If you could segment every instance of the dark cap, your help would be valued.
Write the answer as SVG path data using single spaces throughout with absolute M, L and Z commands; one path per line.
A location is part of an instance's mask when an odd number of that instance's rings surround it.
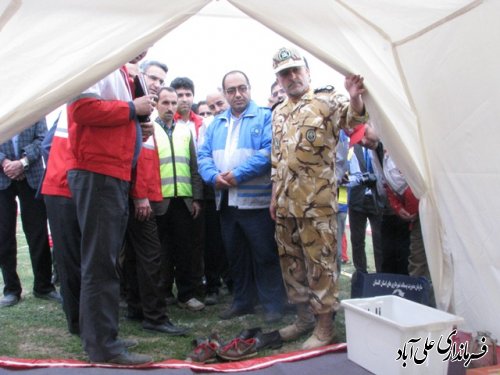
M 359 143 L 363 138 L 365 134 L 366 126 L 366 124 L 361 124 L 356 126 L 350 134 L 348 134 L 350 138 L 350 146 L 352 146 Z

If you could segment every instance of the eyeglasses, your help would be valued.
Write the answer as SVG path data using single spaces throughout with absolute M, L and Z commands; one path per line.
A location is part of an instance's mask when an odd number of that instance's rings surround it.
M 245 94 L 248 91 L 249 87 L 248 85 L 241 85 L 237 87 L 231 87 L 225 90 L 225 92 L 229 95 L 235 95 L 238 90 L 241 94 Z
M 160 82 L 159 83 L 162 87 L 164 83 L 164 80 L 154 75 L 146 74 L 144 73 L 145 76 L 152 80 L 156 82 Z
M 199 112 L 198 114 L 203 117 L 207 117 L 211 115 L 211 112 L 207 112 L 209 111 L 205 112 Z

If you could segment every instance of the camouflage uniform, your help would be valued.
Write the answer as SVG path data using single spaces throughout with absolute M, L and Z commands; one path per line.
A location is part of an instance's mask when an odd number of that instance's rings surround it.
M 339 137 L 339 128 L 351 128 L 366 121 L 367 117 L 352 112 L 347 98 L 335 92 L 331 86 L 317 91 L 310 90 L 296 103 L 286 100 L 275 108 L 273 115 L 272 179 L 274 183 L 276 202 L 276 237 L 283 276 L 290 302 L 295 303 L 310 303 L 316 315 L 331 312 L 337 308 L 337 284 L 338 274 L 336 262 L 337 245 L 336 236 L 337 189 L 335 175 L 335 150 Z

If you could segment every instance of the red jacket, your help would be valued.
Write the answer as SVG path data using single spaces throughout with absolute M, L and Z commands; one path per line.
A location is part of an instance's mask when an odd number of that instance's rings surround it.
M 195 124 L 196 140 L 197 140 L 199 132 L 199 129 L 203 123 L 203 118 L 192 111 L 190 111 L 189 117 L 189 121 L 191 121 Z M 180 120 L 182 120 L 182 116 L 177 112 L 174 116 L 174 122 L 176 122 Z
M 385 184 L 384 186 L 386 191 L 388 200 L 390 205 L 393 210 L 397 213 L 403 208 L 410 214 L 414 214 L 418 213 L 419 200 L 415 197 L 409 185 L 404 191 L 402 195 L 399 195 L 393 191 L 389 185 Z
M 151 201 L 162 201 L 160 169 L 159 161 L 159 157 L 157 149 L 156 140 L 154 135 L 150 137 L 143 143 L 136 167 L 134 169 L 130 194 L 131 198 L 136 199 L 148 198 Z
M 56 131 L 52 140 L 50 151 L 50 155 L 48 160 L 44 179 L 41 192 L 42 194 L 47 195 L 61 196 L 71 198 L 71 192 L 69 188 L 66 176 L 67 176 L 68 163 L 72 158 L 72 153 L 68 141 L 67 116 L 66 110 L 63 110 L 59 118 Z
M 68 120 L 69 140 L 74 158 L 70 164 L 69 169 L 80 169 L 111 176 L 126 181 L 130 181 L 134 153 L 136 149 L 137 127 L 135 115 L 135 107 L 131 101 L 132 97 L 128 83 L 128 79 L 121 70 L 117 70 L 106 77 L 81 95 L 80 98 L 68 105 Z

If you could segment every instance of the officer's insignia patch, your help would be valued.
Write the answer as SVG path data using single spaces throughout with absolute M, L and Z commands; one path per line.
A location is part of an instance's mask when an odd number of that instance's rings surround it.
M 335 90 L 334 87 L 335 86 L 329 85 L 323 87 L 315 89 L 314 92 L 315 94 L 325 92 L 333 92 Z
M 314 142 L 316 138 L 316 133 L 314 129 L 308 129 L 306 133 L 306 137 L 307 141 L 312 142 Z
M 289 59 L 291 56 L 291 52 L 287 49 L 284 48 L 279 51 L 279 55 L 278 56 L 281 61 L 283 61 Z

